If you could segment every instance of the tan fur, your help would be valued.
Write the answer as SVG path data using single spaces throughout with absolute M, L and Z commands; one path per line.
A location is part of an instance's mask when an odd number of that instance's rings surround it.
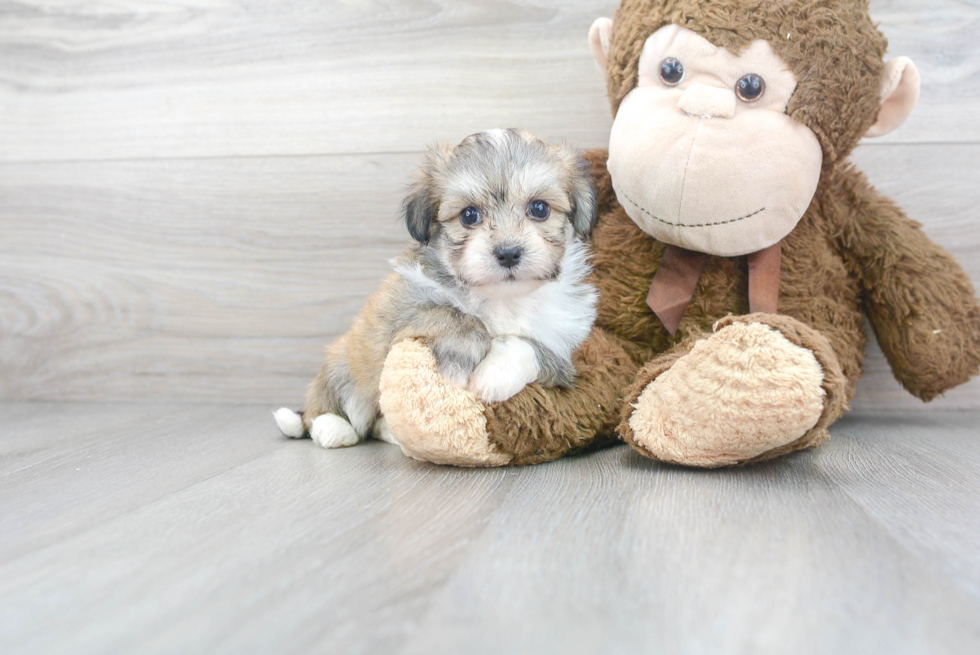
M 388 355 L 380 383 L 382 403 L 381 408 L 404 453 L 414 458 L 440 464 L 463 466 L 498 466 L 508 464 L 513 457 L 500 451 L 490 443 L 482 403 L 473 393 L 448 383 L 440 373 L 431 350 L 421 340 L 407 339 L 395 345 Z
M 759 323 L 734 324 L 695 344 L 689 353 L 643 389 L 628 420 L 635 439 L 634 446 L 660 460 L 700 466 L 728 465 L 754 457 L 770 449 L 797 440 L 815 425 L 823 411 L 822 370 L 811 351 L 792 344 L 779 332 Z M 768 435 L 778 433 L 783 443 L 774 442 Z
M 392 342 L 391 335 L 395 330 L 390 313 L 383 310 L 396 305 L 406 292 L 406 284 L 396 275 L 390 275 L 383 282 L 381 288 L 370 297 L 356 317 L 349 331 L 327 347 L 327 356 L 321 371 L 308 387 L 303 415 L 303 424 L 308 432 L 314 419 L 324 413 L 336 413 L 338 409 L 332 398 L 330 375 L 330 364 L 343 360 L 348 367 L 356 389 L 367 398 L 377 398 L 379 383 L 384 363 Z M 434 324 L 416 325 L 398 330 L 395 340 L 411 337 L 433 337 L 451 329 L 451 316 L 438 317 Z

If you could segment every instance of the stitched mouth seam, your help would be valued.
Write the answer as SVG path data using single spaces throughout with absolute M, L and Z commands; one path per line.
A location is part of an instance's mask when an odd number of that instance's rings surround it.
M 687 224 L 673 223 L 662 219 L 652 214 L 627 195 L 628 194 L 622 193 L 625 198 L 647 216 L 663 224 L 674 227 L 710 227 L 733 223 L 749 218 L 765 211 L 765 207 L 742 217 L 732 219 L 724 221 L 711 223 L 691 224 Z

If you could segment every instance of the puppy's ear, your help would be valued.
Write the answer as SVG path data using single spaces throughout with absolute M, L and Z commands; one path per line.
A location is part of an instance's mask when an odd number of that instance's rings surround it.
M 569 162 L 569 174 L 568 191 L 572 207 L 571 222 L 576 232 L 584 238 L 589 237 L 595 224 L 597 207 L 596 190 L 592 178 L 590 165 L 580 154 L 566 146 L 564 149 L 568 154 L 565 160 Z
M 412 238 L 422 244 L 427 244 L 431 236 L 432 226 L 438 211 L 438 204 L 435 199 L 432 187 L 431 178 L 428 174 L 424 174 L 418 182 L 416 182 L 403 204 L 404 217 L 407 228 Z
M 412 238 L 424 245 L 430 240 L 439 209 L 439 196 L 436 179 L 440 177 L 452 154 L 453 148 L 443 143 L 432 147 L 426 152 L 425 159 L 419 175 L 403 204 L 403 213 L 407 228 Z

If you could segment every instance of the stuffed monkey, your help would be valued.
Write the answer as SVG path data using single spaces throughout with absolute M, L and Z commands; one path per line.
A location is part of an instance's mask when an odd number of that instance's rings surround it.
M 914 65 L 903 57 L 884 64 L 886 41 L 869 18 L 867 0 L 624 0 L 613 19 L 597 19 L 589 35 L 593 53 L 606 78 L 614 118 L 608 151 L 588 153 L 601 200 L 593 242 L 594 281 L 601 293 L 596 326 L 574 359 L 579 374 L 572 389 L 547 389 L 532 384 L 508 401 L 489 405 L 440 378 L 426 343 L 406 340 L 391 350 L 382 379 L 381 409 L 406 454 L 433 462 L 470 466 L 533 465 L 618 436 L 648 458 L 690 466 L 715 467 L 755 462 L 819 444 L 851 401 L 862 366 L 867 316 L 898 381 L 925 402 L 976 374 L 980 365 L 980 309 L 969 279 L 947 252 L 933 242 L 887 198 L 876 192 L 846 158 L 862 137 L 883 135 L 903 123 L 917 101 L 919 81 Z

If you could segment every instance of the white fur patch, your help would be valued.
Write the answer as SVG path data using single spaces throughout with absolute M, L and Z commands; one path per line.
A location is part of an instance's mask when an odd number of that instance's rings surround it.
M 483 134 L 493 142 L 497 148 L 502 148 L 506 146 L 508 142 L 508 135 L 506 130 L 502 128 L 493 128 L 483 132 Z
M 373 401 L 363 396 L 352 388 L 344 390 L 342 394 L 342 408 L 355 432 L 363 438 L 368 436 L 377 416 L 377 410 Z
M 325 448 L 336 448 L 356 445 L 361 439 L 355 431 L 351 424 L 341 417 L 333 414 L 324 414 L 314 419 L 309 432 L 314 442 L 319 446 Z
M 597 291 L 586 281 L 591 269 L 587 247 L 582 241 L 573 241 L 567 248 L 562 264 L 562 275 L 558 280 L 543 284 L 526 295 L 517 297 L 488 298 L 461 290 L 450 289 L 427 277 L 419 265 L 401 261 L 393 262 L 396 271 L 414 286 L 423 291 L 436 304 L 453 306 L 465 313 L 481 319 L 492 337 L 516 336 L 534 340 L 558 356 L 570 360 L 572 351 L 585 340 L 590 332 L 596 316 Z
M 306 433 L 301 416 L 295 412 L 287 408 L 283 407 L 273 413 L 276 423 L 283 435 L 292 438 L 300 438 L 304 437 Z
M 395 445 L 399 445 L 384 417 L 382 416 L 376 420 L 372 428 L 372 436 L 376 439 Z
M 539 368 L 533 347 L 524 340 L 516 337 L 503 337 L 493 339 L 490 350 L 485 358 L 476 368 L 470 378 L 469 388 L 485 402 L 501 402 L 514 396 L 528 384 L 536 380 L 539 374 Z
M 546 284 L 524 297 L 511 299 L 489 300 L 480 315 L 492 336 L 512 335 L 535 340 L 545 348 L 563 359 L 570 360 L 572 351 L 585 340 L 590 332 L 596 316 L 595 305 L 599 294 L 584 280 L 591 270 L 588 260 L 588 250 L 582 242 L 574 242 L 568 246 L 564 259 L 562 276 L 556 281 Z

